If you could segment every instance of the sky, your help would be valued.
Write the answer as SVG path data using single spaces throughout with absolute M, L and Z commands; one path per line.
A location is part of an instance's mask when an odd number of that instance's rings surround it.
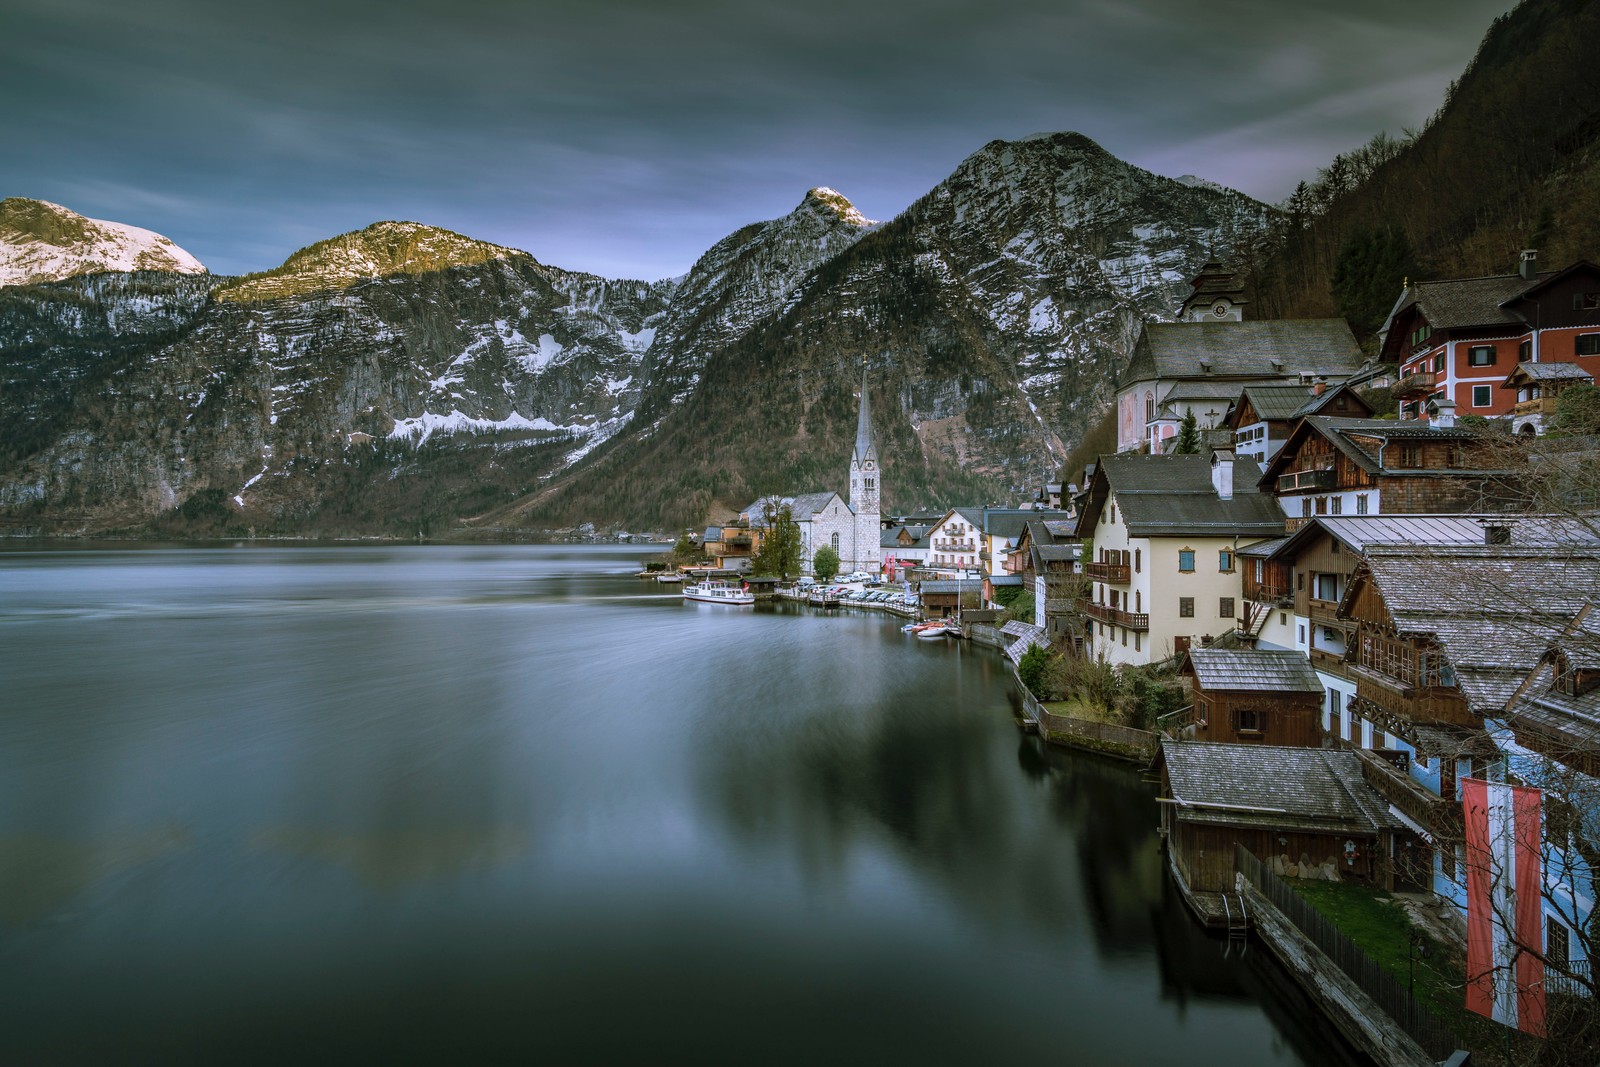
M 0 0 L 0 197 L 25 196 L 166 234 L 219 274 L 268 269 L 309 243 L 386 219 L 411 219 L 524 250 L 546 263 L 612 277 L 655 279 L 683 274 L 710 245 L 745 224 L 787 214 L 812 186 L 834 187 L 874 219 L 891 219 L 987 142 L 1067 129 L 1085 133 L 1115 155 L 1162 175 L 1196 174 L 1276 204 L 1340 152 L 1423 125 L 1509 0 L 1350 0 L 1316 5 L 1288 0 L 990 0 L 984 3 L 937 0 L 254 0 Z

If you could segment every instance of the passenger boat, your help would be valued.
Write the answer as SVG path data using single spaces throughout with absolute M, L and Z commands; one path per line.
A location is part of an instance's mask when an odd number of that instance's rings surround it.
M 691 600 L 700 602 L 736 605 L 753 605 L 756 597 L 749 590 L 725 581 L 711 581 L 707 580 L 685 586 L 682 594 L 685 600 Z

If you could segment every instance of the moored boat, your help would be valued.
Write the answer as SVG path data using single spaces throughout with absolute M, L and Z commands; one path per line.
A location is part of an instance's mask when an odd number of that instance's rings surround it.
M 725 581 L 713 581 L 707 580 L 685 586 L 682 594 L 685 600 L 691 600 L 699 602 L 738 605 L 754 605 L 755 595 L 747 589 Z
M 657 575 L 656 579 L 658 583 L 669 584 L 676 584 L 683 582 L 683 577 L 680 573 L 674 572 L 668 572 Z

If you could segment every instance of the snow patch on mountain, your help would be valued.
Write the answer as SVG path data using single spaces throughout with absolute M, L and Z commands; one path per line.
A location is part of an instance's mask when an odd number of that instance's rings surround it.
M 207 270 L 199 260 L 163 235 L 127 224 L 88 218 L 52 202 L 22 198 L 0 199 L 0 286 L 37 284 L 89 273 L 143 271 L 168 271 L 178 273 L 204 274 Z

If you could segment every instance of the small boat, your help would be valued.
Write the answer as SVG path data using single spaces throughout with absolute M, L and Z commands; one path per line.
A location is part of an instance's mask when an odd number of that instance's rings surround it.
M 680 573 L 672 572 L 669 572 L 656 575 L 656 581 L 665 584 L 677 584 L 683 582 L 683 577 Z
M 939 640 L 950 634 L 950 631 L 943 625 L 921 628 L 915 632 L 915 637 L 920 640 Z
M 756 597 L 749 590 L 725 581 L 711 581 L 707 580 L 685 586 L 682 593 L 684 599 L 702 602 L 735 605 L 753 605 Z

